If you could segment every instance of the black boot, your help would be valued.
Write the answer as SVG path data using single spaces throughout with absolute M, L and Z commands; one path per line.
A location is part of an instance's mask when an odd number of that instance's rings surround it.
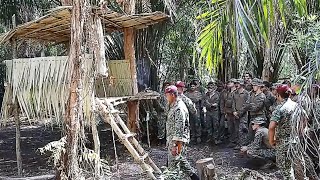
M 198 175 L 194 173 L 194 174 L 191 175 L 193 176 L 190 176 L 191 180 L 199 180 L 199 179 Z

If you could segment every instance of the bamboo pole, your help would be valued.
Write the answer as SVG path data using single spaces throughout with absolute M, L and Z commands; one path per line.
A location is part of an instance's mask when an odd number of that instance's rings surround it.
M 13 108 L 13 114 L 15 122 L 16 130 L 16 158 L 17 162 L 18 176 L 22 176 L 22 165 L 21 148 L 20 144 L 21 140 L 21 131 L 20 124 L 19 109 L 18 103 L 16 98 L 14 99 Z M 17 59 L 18 58 L 17 49 L 17 43 L 15 38 L 14 37 L 11 41 L 13 59 Z M 17 27 L 16 26 L 15 13 L 12 17 L 13 28 Z

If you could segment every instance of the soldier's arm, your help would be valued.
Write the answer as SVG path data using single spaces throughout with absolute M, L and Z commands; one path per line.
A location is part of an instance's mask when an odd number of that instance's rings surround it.
M 250 94 L 248 93 L 245 94 L 244 102 L 245 102 L 241 109 L 239 111 L 239 117 L 242 117 L 248 110 L 248 104 L 250 100 Z
M 173 118 L 175 118 L 174 122 L 175 122 L 174 126 L 174 130 L 175 134 L 173 136 L 172 140 L 176 142 L 185 142 L 184 133 L 184 124 L 186 120 L 186 115 L 181 109 L 177 109 L 175 113 L 175 117 Z
M 188 110 L 189 110 L 191 114 L 193 114 L 197 113 L 197 110 L 194 103 L 191 101 L 192 100 L 188 98 L 187 101 L 186 106 L 187 104 Z
M 260 148 L 261 146 L 262 139 L 263 137 L 263 133 L 259 131 L 257 132 L 256 132 L 253 142 L 248 145 L 248 149 L 256 150 Z
M 220 101 L 220 110 L 222 114 L 226 112 L 224 112 L 225 108 L 225 98 L 223 94 L 221 92 Z
M 268 132 L 269 142 L 271 146 L 275 146 L 275 131 L 278 123 L 281 119 L 281 115 L 280 106 L 277 106 L 275 110 L 273 112 L 270 119 L 269 130 Z
M 250 111 L 258 111 L 263 109 L 265 105 L 265 96 L 260 96 L 255 100 L 257 101 L 253 103 L 250 108 Z

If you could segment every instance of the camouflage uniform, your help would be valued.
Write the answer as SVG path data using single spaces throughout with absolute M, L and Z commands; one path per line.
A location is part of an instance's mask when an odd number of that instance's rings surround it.
M 236 121 L 235 117 L 233 114 L 234 111 L 235 113 L 234 105 L 233 107 L 234 99 L 234 92 L 236 91 L 228 91 L 225 102 L 224 107 L 224 111 L 228 125 L 228 129 L 230 134 L 230 142 L 232 143 L 236 143 L 237 139 L 237 135 L 239 130 L 239 121 Z
M 218 140 L 219 138 L 219 132 L 218 132 L 220 125 L 220 111 L 219 107 L 220 99 L 220 94 L 216 91 L 211 94 L 209 93 L 205 94 L 202 101 L 203 103 L 203 105 L 206 109 L 206 124 L 208 136 L 211 139 Z
M 282 176 L 286 179 L 290 179 L 290 172 L 292 164 L 290 158 L 289 160 L 287 152 L 288 153 L 290 142 L 291 124 L 290 122 L 291 116 L 297 104 L 297 103 L 293 102 L 290 98 L 288 99 L 283 101 L 279 103 L 280 104 L 276 107 L 271 116 L 270 121 L 273 121 L 277 123 L 276 134 L 276 138 L 277 142 L 276 147 L 276 161 L 277 167 L 281 170 Z
M 174 104 L 170 105 L 167 118 L 166 127 L 167 138 L 168 156 L 168 165 L 169 169 L 171 168 L 175 168 L 178 166 L 182 172 L 189 176 L 190 176 L 195 173 L 194 169 L 191 166 L 185 157 L 186 148 L 186 144 L 189 143 L 190 136 L 190 132 L 189 127 L 190 127 L 189 120 L 189 115 L 188 110 L 185 104 L 182 100 L 178 98 L 176 102 Z M 174 141 L 178 141 L 183 142 L 183 145 L 181 153 L 177 156 L 173 156 L 171 152 L 171 150 L 174 145 Z
M 189 98 L 190 98 L 194 105 L 195 105 L 196 109 L 196 113 L 191 113 L 190 116 L 191 134 L 192 139 L 195 138 L 199 139 L 201 136 L 201 122 L 200 118 L 201 104 L 202 95 L 201 94 L 199 91 L 196 91 L 192 92 L 187 92 L 185 95 Z
M 262 93 L 257 94 L 253 92 L 252 92 L 249 99 L 248 103 L 246 103 L 244 110 L 247 110 L 249 113 L 249 125 L 253 119 L 259 117 L 266 119 L 265 114 L 265 105 L 264 103 L 266 98 L 264 94 L 264 93 L 260 92 Z M 249 126 L 248 142 L 246 143 L 250 143 L 253 139 L 254 137 L 254 133 L 251 126 Z
M 218 132 L 219 134 L 220 139 L 224 139 L 225 137 L 226 122 L 224 121 L 226 121 L 225 114 L 225 104 L 228 92 L 226 89 L 223 89 L 220 93 L 220 128 Z
M 272 113 L 271 108 L 275 103 L 276 101 L 276 97 L 274 96 L 273 95 L 271 92 L 267 90 L 268 91 L 264 92 L 265 96 L 266 96 L 265 103 L 266 112 L 267 126 L 268 126 L 270 119 Z
M 268 129 L 264 127 L 260 127 L 260 128 L 256 130 L 255 134 L 254 141 L 248 145 L 247 155 L 250 157 L 258 158 L 267 160 L 274 159 L 275 157 L 275 151 L 269 143 L 268 133 Z
M 239 119 L 235 119 L 237 120 L 235 122 L 238 127 L 238 134 L 236 134 L 236 138 L 235 141 L 239 143 L 241 145 L 245 145 L 247 139 L 246 138 L 248 134 L 248 114 L 244 107 L 245 103 L 249 100 L 250 96 L 249 92 L 247 90 L 243 89 L 240 93 L 239 90 L 235 91 L 234 95 L 234 99 L 233 108 L 238 114 Z
M 159 117 L 158 118 L 157 124 L 158 128 L 158 139 L 160 139 L 160 140 L 165 138 L 165 133 L 166 129 L 165 127 L 168 110 L 168 103 L 166 98 L 164 94 L 165 93 L 161 93 L 162 95 L 160 97 L 160 104 L 159 104 L 162 111 L 161 112 Z

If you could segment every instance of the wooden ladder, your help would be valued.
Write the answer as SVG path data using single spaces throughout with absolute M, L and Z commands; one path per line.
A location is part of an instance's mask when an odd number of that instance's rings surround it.
M 128 128 L 122 119 L 119 114 L 119 111 L 115 109 L 113 105 L 106 100 L 104 100 L 96 98 L 95 102 L 98 108 L 98 111 L 103 118 L 106 123 L 110 124 L 114 131 L 120 139 L 121 143 L 125 145 L 127 149 L 133 157 L 134 159 L 142 168 L 146 172 L 149 177 L 153 179 L 157 179 L 154 174 L 155 173 L 161 173 L 161 171 L 155 164 L 148 154 L 142 147 L 134 136 L 135 136 Z

